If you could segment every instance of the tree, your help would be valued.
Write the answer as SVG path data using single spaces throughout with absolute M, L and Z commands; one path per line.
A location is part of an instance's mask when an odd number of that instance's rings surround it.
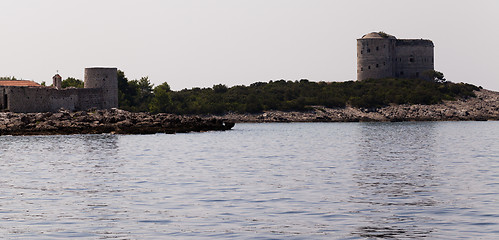
M 130 109 L 133 104 L 133 98 L 136 94 L 137 93 L 133 91 L 136 89 L 132 89 L 129 85 L 128 80 L 126 77 L 124 72 L 120 70 L 117 71 L 118 89 L 118 95 L 119 107 L 126 110 L 132 110 Z
M 10 77 L 0 77 L 0 81 L 4 81 L 17 80 L 14 76 Z
M 81 80 L 70 77 L 66 78 L 68 79 L 63 80 L 61 84 L 62 88 L 72 87 L 79 88 L 83 88 L 84 86 L 84 82 Z
M 149 110 L 149 104 L 153 96 L 152 89 L 153 91 L 153 83 L 152 85 L 147 77 L 143 77 L 139 80 L 135 80 L 127 81 L 128 85 L 126 91 L 123 96 L 126 102 L 124 102 L 128 105 L 120 106 L 120 108 L 131 111 L 138 112 L 143 112 Z
M 151 112 L 157 113 L 160 112 L 170 112 L 172 107 L 172 102 L 170 94 L 171 90 L 169 85 L 165 82 L 155 87 L 153 91 L 154 95 L 149 106 Z
M 119 108 L 130 111 L 147 111 L 149 103 L 152 97 L 152 89 L 153 85 L 149 81 L 148 77 L 144 77 L 139 80 L 133 80 L 129 81 L 125 75 L 124 71 L 118 70 L 117 74 L 118 84 L 118 92 Z
M 154 85 L 150 82 L 148 77 L 146 76 L 147 77 L 142 77 L 138 82 L 139 95 L 140 95 L 143 97 L 148 97 L 152 96 L 153 87 Z
M 441 72 L 433 70 L 430 70 L 423 73 L 423 75 L 424 75 L 430 79 L 435 82 L 441 83 L 446 81 L 445 77 L 444 79 L 444 74 Z
M 223 93 L 227 92 L 228 89 L 226 85 L 220 84 L 216 85 L 214 85 L 213 88 L 214 92 L 217 93 Z

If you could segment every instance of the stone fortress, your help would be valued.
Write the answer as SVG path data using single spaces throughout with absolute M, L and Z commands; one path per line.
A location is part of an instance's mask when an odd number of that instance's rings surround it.
M 414 79 L 416 78 L 429 80 L 431 78 L 424 73 L 434 69 L 434 45 L 431 40 L 419 39 L 399 39 L 383 32 L 373 32 L 365 35 L 361 38 L 357 40 L 357 80 L 389 78 L 399 78 Z
M 71 111 L 87 110 L 92 108 L 103 109 L 118 108 L 118 91 L 117 68 L 91 67 L 93 68 L 85 68 L 84 77 L 84 88 L 69 88 L 61 89 L 62 77 L 57 73 L 53 78 L 53 86 L 49 87 L 42 86 L 30 81 L 15 80 L 9 81 L 0 81 L 0 110 L 14 112 L 56 112 L 62 108 Z
M 118 108 L 118 93 L 117 68 L 93 67 L 85 69 L 84 89 L 72 88 L 61 89 L 62 77 L 57 73 L 53 78 L 53 85 L 49 87 L 42 86 L 34 82 L 18 80 L 6 81 L 0 81 L 0 111 L 21 112 L 56 112 L 62 108 L 71 111 L 80 111 L 92 108 L 101 109 Z M 432 40 L 416 39 L 398 39 L 391 35 L 381 32 L 372 32 L 357 40 L 357 80 L 388 78 L 414 78 L 429 79 L 425 72 L 434 70 L 434 46 Z

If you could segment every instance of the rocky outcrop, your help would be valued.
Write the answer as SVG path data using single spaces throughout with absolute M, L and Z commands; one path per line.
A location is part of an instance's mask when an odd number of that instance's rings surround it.
M 117 109 L 106 110 L 86 111 L 76 112 L 62 111 L 55 113 L 0 113 L 0 135 L 43 135 L 66 134 L 99 134 L 104 133 L 129 134 L 177 133 L 222 130 L 230 130 L 235 124 L 219 118 L 203 118 L 195 116 L 181 116 L 168 114 L 133 113 Z
M 327 108 L 318 106 L 314 106 L 312 111 L 306 112 L 293 112 L 269 111 L 259 114 L 228 114 L 218 117 L 221 119 L 227 119 L 234 122 L 346 122 L 369 121 L 470 121 L 499 120 L 499 92 L 484 90 L 479 91 L 475 91 L 476 98 L 461 99 L 454 101 L 445 101 L 441 104 L 429 105 L 393 105 L 381 108 L 373 109 L 363 109 L 350 107 L 342 108 Z

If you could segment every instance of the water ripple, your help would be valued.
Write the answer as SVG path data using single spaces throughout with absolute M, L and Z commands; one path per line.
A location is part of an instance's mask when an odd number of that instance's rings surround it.
M 491 239 L 498 235 L 499 215 L 499 122 L 423 122 L 419 123 L 297 123 L 275 124 L 238 124 L 233 131 L 168 135 L 164 134 L 115 136 L 111 135 L 36 136 L 24 137 L 0 136 L 0 236 L 9 239 L 286 239 L 454 239 L 458 238 Z

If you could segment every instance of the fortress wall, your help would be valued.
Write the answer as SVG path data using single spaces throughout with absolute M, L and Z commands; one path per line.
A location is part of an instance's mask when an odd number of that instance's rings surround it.
M 95 88 L 91 89 L 89 88 L 85 88 L 83 89 L 78 89 L 78 99 L 79 99 L 78 103 L 76 107 L 76 110 L 87 110 L 91 108 L 95 108 L 102 109 L 102 95 L 103 97 L 102 89 Z
M 118 108 L 118 95 L 117 68 L 85 68 L 85 88 L 81 89 L 72 88 L 62 89 L 58 89 L 50 87 L 34 87 L 12 86 L 4 86 L 0 87 L 0 110 L 7 110 L 13 112 L 55 112 L 62 108 L 73 111 L 87 110 L 91 108 L 103 109 Z
M 413 78 L 428 79 L 425 73 L 430 70 L 434 70 L 434 46 L 432 40 L 416 39 L 397 39 L 393 36 L 380 32 L 372 32 L 357 40 L 357 80 L 389 78 Z
M 396 54 L 395 58 L 397 59 L 395 69 L 396 67 L 395 77 L 408 78 L 419 78 L 424 79 L 428 78 L 424 74 L 424 72 L 434 69 L 434 48 L 433 43 L 429 40 L 397 40 L 396 50 Z
M 5 101 L 7 100 L 6 95 L 6 88 L 4 87 L 0 87 L 0 110 L 8 109 L 7 108 L 7 103 Z
M 105 109 L 116 108 L 118 107 L 118 89 L 117 72 L 117 68 L 94 67 L 92 68 L 85 68 L 84 84 L 85 88 L 98 88 L 102 89 L 100 97 L 102 101 L 101 108 Z
M 392 60 L 394 56 L 395 40 L 393 39 L 385 39 L 375 38 L 371 39 L 358 39 L 357 44 L 357 79 L 359 80 L 384 78 L 391 77 L 394 71 L 393 68 L 393 64 Z
M 6 109 L 12 112 L 55 112 L 62 108 L 72 111 L 85 110 L 92 108 L 102 108 L 102 89 L 75 89 L 75 88 L 59 90 L 52 88 L 22 87 L 4 87 L 0 89 L 0 105 L 2 109 Z
M 1 89 L 3 107 L 13 112 L 54 112 L 61 108 L 70 110 L 74 110 L 78 102 L 78 98 L 77 89 L 59 90 L 52 88 L 24 87 L 5 87 Z

